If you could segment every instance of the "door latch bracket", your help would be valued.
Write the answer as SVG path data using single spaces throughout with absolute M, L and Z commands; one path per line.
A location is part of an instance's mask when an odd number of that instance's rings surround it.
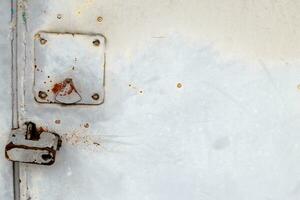
M 38 130 L 35 124 L 31 122 L 25 123 L 26 128 L 22 128 L 14 130 L 12 130 L 9 143 L 5 146 L 5 155 L 8 160 L 15 161 L 25 163 L 37 164 L 42 165 L 52 165 L 55 161 L 56 156 L 56 152 L 60 149 L 62 141 L 58 134 L 42 130 Z

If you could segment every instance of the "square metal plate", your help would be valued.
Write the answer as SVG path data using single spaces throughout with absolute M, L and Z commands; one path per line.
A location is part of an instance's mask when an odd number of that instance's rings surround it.
M 40 32 L 35 35 L 34 42 L 34 60 L 35 64 L 34 75 L 34 96 L 37 102 L 44 103 L 77 104 L 101 104 L 104 100 L 104 73 L 105 57 L 104 53 L 105 47 L 105 38 L 101 35 L 70 34 L 68 33 L 54 33 Z

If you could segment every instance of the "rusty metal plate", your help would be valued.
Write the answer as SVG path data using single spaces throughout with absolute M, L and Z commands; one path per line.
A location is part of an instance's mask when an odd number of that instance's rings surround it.
M 49 132 L 42 129 L 37 130 L 34 123 L 29 122 L 27 125 L 27 131 L 23 128 L 12 130 L 12 131 L 9 143 L 5 146 L 5 154 L 6 158 L 12 161 L 35 164 L 44 165 L 51 165 L 55 162 L 56 152 L 60 149 L 62 141 L 59 135 L 55 133 Z
M 44 103 L 75 104 L 101 104 L 104 100 L 104 73 L 105 57 L 104 53 L 105 47 L 105 40 L 103 36 L 98 34 L 92 35 L 61 33 L 54 33 L 40 32 L 35 35 L 34 42 L 34 96 L 37 102 Z

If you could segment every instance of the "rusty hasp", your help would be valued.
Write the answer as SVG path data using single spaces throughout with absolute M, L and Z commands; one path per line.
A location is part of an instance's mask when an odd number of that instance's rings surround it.
M 36 125 L 31 122 L 27 122 L 25 127 L 20 129 L 12 130 L 9 143 L 5 146 L 5 154 L 6 158 L 12 161 L 35 164 L 44 165 L 51 165 L 55 162 L 56 152 L 61 146 L 62 140 L 58 134 L 49 132 L 42 129 L 37 130 Z

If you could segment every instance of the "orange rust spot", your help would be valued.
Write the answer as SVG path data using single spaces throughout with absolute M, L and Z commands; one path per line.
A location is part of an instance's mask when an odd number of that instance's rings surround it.
M 58 83 L 54 84 L 54 85 L 52 89 L 52 92 L 56 94 L 57 93 L 63 88 L 63 84 L 61 83 Z
M 40 133 L 45 132 L 49 131 L 48 130 L 48 128 L 40 127 L 36 130 Z
M 92 137 L 81 133 L 68 133 L 70 134 L 66 134 L 62 135 L 62 138 L 64 142 L 72 145 L 84 145 L 86 149 L 87 148 L 90 148 L 94 150 L 95 150 L 94 147 L 99 148 L 101 147 L 101 144 L 99 138 Z

